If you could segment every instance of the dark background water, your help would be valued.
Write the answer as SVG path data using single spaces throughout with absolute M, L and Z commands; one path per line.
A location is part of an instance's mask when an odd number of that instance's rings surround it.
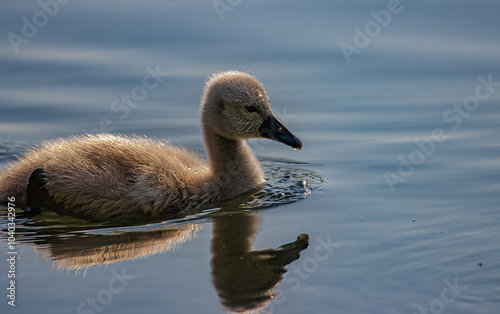
M 300 153 L 262 139 L 250 143 L 270 174 L 272 167 L 292 168 L 318 174 L 332 182 L 302 201 L 253 212 L 247 218 L 258 231 L 253 247 L 257 250 L 272 248 L 294 241 L 300 233 L 308 233 L 310 246 L 288 267 L 274 299 L 263 312 L 286 313 L 415 313 L 426 310 L 438 313 L 497 313 L 500 306 L 500 161 L 500 42 L 499 1 L 323 1 L 70 1 L 2 1 L 0 15 L 0 166 L 5 167 L 27 148 L 55 138 L 97 131 L 144 135 L 168 140 L 202 152 L 203 145 L 197 112 L 204 82 L 210 73 L 230 69 L 249 71 L 265 83 L 276 115 L 305 143 Z M 151 248 L 147 258 L 127 259 L 78 271 L 64 269 L 59 248 L 68 228 L 96 228 L 100 226 L 48 216 L 43 221 L 25 222 L 22 231 L 33 229 L 33 239 L 18 245 L 16 307 L 8 306 L 6 296 L 0 304 L 2 312 L 78 313 L 78 306 L 92 298 L 102 299 L 97 308 L 83 310 L 107 313 L 217 313 L 224 311 L 213 283 L 212 244 L 217 219 L 210 216 L 161 227 L 173 228 L 178 237 L 158 236 L 163 240 L 140 245 Z M 110 282 L 122 271 L 133 277 L 107 299 Z M 152 72 L 160 73 L 150 90 L 143 89 L 145 76 Z M 6 289 L 8 262 L 1 258 L 1 285 Z M 62 247 L 82 248 L 81 242 L 63 242 Z M 94 239 L 87 230 L 74 238 Z M 7 257 L 7 241 L 2 239 L 0 249 Z M 66 230 L 58 237 L 57 225 Z M 110 233 L 127 230 L 123 226 Z

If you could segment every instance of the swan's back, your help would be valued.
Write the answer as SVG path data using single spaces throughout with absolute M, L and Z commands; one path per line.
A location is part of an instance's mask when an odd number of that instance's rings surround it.
M 79 216 L 78 212 L 79 208 L 86 207 L 84 216 L 103 217 L 141 215 L 156 215 L 168 208 L 192 207 L 196 204 L 189 204 L 188 195 L 198 195 L 210 176 L 210 171 L 205 162 L 192 152 L 180 147 L 170 146 L 162 142 L 138 137 L 115 136 L 108 134 L 99 134 L 65 139 L 43 144 L 39 149 L 32 151 L 2 174 L 0 181 L 0 200 L 15 196 L 17 205 L 23 207 L 26 203 L 26 179 L 34 169 L 43 166 L 47 174 L 46 187 L 52 191 L 58 191 L 53 200 L 59 206 L 64 208 L 67 213 Z

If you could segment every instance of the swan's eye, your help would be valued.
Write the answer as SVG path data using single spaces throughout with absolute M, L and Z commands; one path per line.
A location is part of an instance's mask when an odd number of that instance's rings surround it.
M 245 109 L 248 110 L 246 111 L 250 113 L 258 111 L 256 110 L 258 109 L 254 106 L 246 106 Z

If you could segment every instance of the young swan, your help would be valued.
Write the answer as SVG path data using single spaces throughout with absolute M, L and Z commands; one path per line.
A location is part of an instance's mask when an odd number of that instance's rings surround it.
M 202 125 L 209 164 L 191 152 L 179 147 L 168 146 L 162 142 L 134 136 L 119 136 L 108 134 L 86 135 L 45 143 L 37 149 L 31 151 L 0 175 L 0 201 L 5 202 L 14 196 L 17 207 L 26 208 L 26 215 L 37 215 L 42 208 L 52 209 L 60 213 L 86 218 L 101 218 L 143 216 L 158 216 L 189 213 L 203 208 L 216 201 L 228 199 L 252 189 L 264 182 L 263 172 L 258 161 L 251 151 L 245 140 L 251 138 L 269 138 L 298 149 L 302 147 L 302 142 L 280 123 L 271 111 L 269 99 L 264 86 L 254 77 L 242 72 L 230 71 L 212 75 L 206 84 L 200 110 Z

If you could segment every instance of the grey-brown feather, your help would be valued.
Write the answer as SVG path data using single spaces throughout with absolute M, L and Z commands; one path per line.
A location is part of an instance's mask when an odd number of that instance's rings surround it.
M 230 176 L 220 176 L 216 179 L 204 160 L 183 148 L 166 145 L 165 143 L 138 137 L 98 134 L 77 137 L 46 143 L 31 152 L 5 170 L 0 176 L 0 199 L 5 200 L 9 197 L 15 197 L 17 206 L 26 207 L 26 183 L 32 170 L 41 167 L 45 169 L 47 177 L 46 187 L 52 199 L 58 205 L 58 211 L 76 216 L 88 217 L 145 216 L 158 216 L 170 212 L 187 212 L 201 208 L 220 199 L 234 196 L 245 191 L 246 187 L 241 191 L 232 184 Z

